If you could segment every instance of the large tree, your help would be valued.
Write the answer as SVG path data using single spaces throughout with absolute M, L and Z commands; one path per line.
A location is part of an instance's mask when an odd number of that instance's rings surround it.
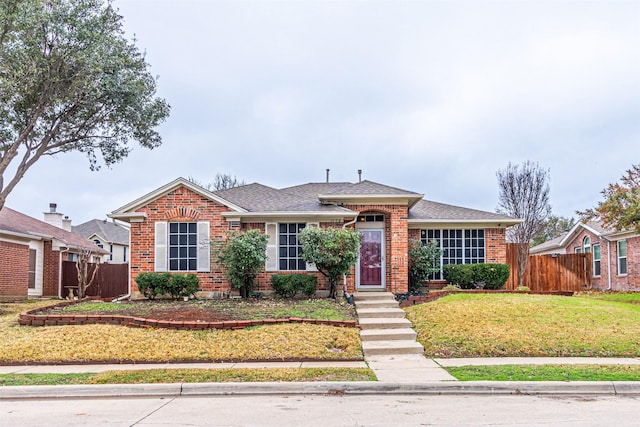
M 330 286 L 329 293 L 330 298 L 336 298 L 337 285 L 341 277 L 348 272 L 358 259 L 361 238 L 360 234 L 351 229 L 322 228 L 312 227 L 307 227 L 301 231 L 299 238 L 302 249 L 302 257 L 306 262 L 314 264 L 320 273 L 327 277 Z
M 631 167 L 621 179 L 620 183 L 609 184 L 607 188 L 602 191 L 604 197 L 604 201 L 600 202 L 595 209 L 589 209 L 583 212 L 577 212 L 585 219 L 590 219 L 595 218 L 601 220 L 605 226 L 612 227 L 619 231 L 622 230 L 634 230 L 640 234 L 640 164 L 636 164 Z
M 110 1 L 97 0 L 1 0 L 0 5 L 0 210 L 8 196 L 24 175 L 41 157 L 75 150 L 87 154 L 92 171 L 99 168 L 99 157 L 108 166 L 125 159 L 131 148 L 128 142 L 135 141 L 147 149 L 161 145 L 161 138 L 155 128 L 168 117 L 170 108 L 166 101 L 156 96 L 156 80 L 149 72 L 145 58 L 132 41 L 126 40 L 122 26 L 122 18 L 112 6 Z
M 514 165 L 509 163 L 506 169 L 497 172 L 499 191 L 499 204 L 497 212 L 521 219 L 524 221 L 513 226 L 506 232 L 508 241 L 519 244 L 517 257 L 519 284 L 521 286 L 528 259 L 528 247 L 534 236 L 540 232 L 543 227 L 545 221 L 552 211 L 549 202 L 549 172 L 543 169 L 535 162 L 527 161 L 521 165 Z

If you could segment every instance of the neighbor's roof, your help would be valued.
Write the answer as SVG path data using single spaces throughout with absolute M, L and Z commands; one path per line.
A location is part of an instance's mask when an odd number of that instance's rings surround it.
M 530 248 L 529 253 L 534 254 L 548 251 L 556 249 L 560 249 L 564 247 L 561 244 L 567 234 L 567 233 L 562 234 L 562 235 L 539 244 Z
M 104 242 L 125 245 L 129 245 L 129 229 L 125 227 L 106 220 L 94 219 L 72 227 L 72 232 L 73 232 L 83 237 L 89 238 L 96 235 Z
M 108 253 L 108 252 L 98 247 L 91 241 L 74 233 L 33 218 L 11 209 L 5 206 L 0 212 L 0 234 L 5 234 L 23 239 L 42 240 L 57 240 L 67 247 L 75 249 L 90 249 L 95 252 Z

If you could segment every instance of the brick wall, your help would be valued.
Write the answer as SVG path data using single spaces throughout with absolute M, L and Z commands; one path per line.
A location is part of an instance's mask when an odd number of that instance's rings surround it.
M 60 278 L 60 252 L 52 250 L 52 242 L 48 241 L 44 241 L 43 262 L 43 287 L 42 292 L 43 296 L 58 297 L 58 286 Z
M 617 241 L 608 241 L 583 228 L 567 246 L 567 253 L 576 253 L 576 248 L 581 248 L 584 252 L 583 243 L 585 237 L 589 237 L 591 249 L 595 245 L 600 244 L 601 260 L 601 272 L 600 276 L 592 276 L 592 287 L 596 289 L 607 289 L 609 286 L 609 274 L 611 277 L 611 290 L 640 290 L 640 236 L 638 236 L 626 239 L 627 243 L 627 275 L 618 275 L 618 258 Z M 611 253 L 609 256 L 609 249 Z
M 486 259 L 486 263 L 507 263 L 506 254 L 506 238 L 505 229 L 501 228 L 487 228 L 485 231 Z
M 28 279 L 29 257 L 29 246 L 21 244 L 0 241 L 0 297 L 15 297 L 26 298 L 28 294 Z

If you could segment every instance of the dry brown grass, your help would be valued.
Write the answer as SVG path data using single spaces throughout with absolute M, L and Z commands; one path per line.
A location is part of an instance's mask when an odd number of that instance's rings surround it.
M 640 355 L 640 306 L 587 298 L 513 294 L 491 295 L 456 294 L 446 297 L 431 303 L 406 308 L 408 317 L 413 323 L 419 340 L 425 347 L 425 355 L 435 357 L 545 356 L 579 356 L 624 357 Z
M 18 312 L 48 304 L 43 302 L 0 304 L 0 329 L 0 362 L 17 362 L 106 361 L 127 360 L 140 362 L 150 361 L 205 360 L 244 360 L 267 359 L 271 360 L 308 359 L 342 360 L 363 358 L 358 329 L 306 324 L 293 324 L 266 326 L 237 330 L 182 331 L 158 329 L 138 329 L 107 325 L 62 326 L 50 327 L 24 327 L 17 324 Z

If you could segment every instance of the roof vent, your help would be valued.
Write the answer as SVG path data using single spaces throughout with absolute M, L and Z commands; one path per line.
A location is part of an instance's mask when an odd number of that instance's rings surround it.
M 361 182 L 362 172 L 362 170 L 360 169 L 358 169 L 358 182 Z
M 330 169 L 327 168 L 326 171 L 326 183 L 329 183 L 329 177 Z
M 55 203 L 50 203 L 49 205 L 50 213 L 54 213 L 56 212 L 57 204 Z

